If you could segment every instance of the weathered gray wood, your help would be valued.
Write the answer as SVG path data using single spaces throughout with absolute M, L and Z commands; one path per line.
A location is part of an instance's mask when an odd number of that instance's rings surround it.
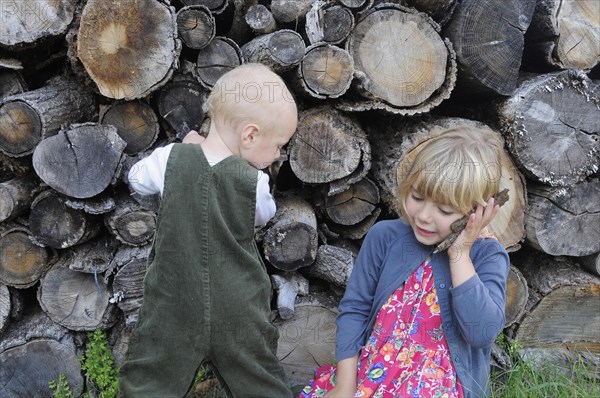
M 395 4 L 387 3 L 372 8 L 363 15 L 346 41 L 346 48 L 354 60 L 356 89 L 364 99 L 351 99 L 338 103 L 340 109 L 358 111 L 373 109 L 381 109 L 398 114 L 409 115 L 428 111 L 449 97 L 456 79 L 456 66 L 452 46 L 449 41 L 441 38 L 438 25 L 425 14 Z
M 510 95 L 516 87 L 522 56 L 524 44 L 524 35 L 530 23 L 535 7 L 535 2 L 530 0 L 509 0 L 500 7 L 495 0 L 462 0 L 454 11 L 452 18 L 446 27 L 445 32 L 451 41 L 456 52 L 459 74 L 457 86 L 472 95 L 480 92 L 505 95 Z
M 147 102 L 139 101 L 130 101 L 126 102 L 117 102 L 101 110 L 99 118 L 100 125 L 112 125 L 116 128 L 119 135 L 127 144 L 124 150 L 125 153 L 132 154 L 148 150 L 156 140 L 160 131 L 157 115 L 152 108 Z
M 118 169 L 123 151 L 126 145 L 125 141 L 118 136 L 115 126 L 107 125 L 101 125 L 92 123 L 77 125 L 72 125 L 67 129 L 52 137 L 43 140 L 35 149 L 32 160 L 35 171 L 42 180 L 58 192 L 77 198 L 89 198 L 100 193 L 110 185 Z
M 268 34 L 278 29 L 277 24 L 271 12 L 265 5 L 261 4 L 257 4 L 250 7 L 249 8 L 245 16 L 245 20 L 248 25 L 256 34 Z
M 301 35 L 292 30 L 286 29 L 281 29 L 272 33 L 260 36 L 255 38 L 241 47 L 242 54 L 246 62 L 251 62 L 262 63 L 268 66 L 277 73 L 283 73 L 290 70 L 302 60 L 305 54 L 306 47 Z
M 593 274 L 600 276 L 600 252 L 592 254 L 582 257 L 576 259 L 581 265 L 585 269 Z
M 9 316 L 11 313 L 11 299 L 9 290 L 6 285 L 0 283 L 0 334 L 4 329 L 8 322 Z
M 373 212 L 361 221 L 358 223 L 350 226 L 333 223 L 331 222 L 327 224 L 329 230 L 334 233 L 343 238 L 347 239 L 358 240 L 363 238 L 371 228 L 380 216 L 381 212 L 381 208 L 375 208 Z
M 329 196 L 325 196 L 324 202 L 325 212 L 329 219 L 335 223 L 343 225 L 354 225 L 362 221 L 371 214 L 379 204 L 379 191 L 376 185 L 368 179 L 363 179 L 341 193 Z
M 318 0 L 313 3 L 311 8 L 306 15 L 305 28 L 306 36 L 311 44 L 323 43 L 338 44 L 342 43 L 348 36 L 354 28 L 355 21 L 354 16 L 349 9 L 336 4 L 330 1 L 326 1 Z
M 24 211 L 29 208 L 37 192 L 39 181 L 34 173 L 30 173 L 25 175 L 0 183 L 0 222 L 16 217 Z
M 139 311 L 143 301 L 143 282 L 147 267 L 147 261 L 144 257 L 140 259 L 133 259 L 119 269 L 115 275 L 112 288 L 113 290 L 113 298 L 110 300 L 115 303 L 123 312 L 125 316 L 125 323 L 127 327 L 132 327 L 136 325 L 138 321 Z
M 0 104 L 0 150 L 8 155 L 17 157 L 31 154 L 36 146 L 41 140 L 57 133 L 63 126 L 73 123 L 91 120 L 96 117 L 97 110 L 93 93 L 83 85 L 72 79 L 58 78 L 52 80 L 45 86 L 38 89 L 3 98 Z
M 109 98 L 130 100 L 145 97 L 166 83 L 171 77 L 176 66 L 182 45 L 177 37 L 177 27 L 174 9 L 161 2 L 152 0 L 143 0 L 121 3 L 117 6 L 112 2 L 101 0 L 88 0 L 83 10 L 77 36 L 76 50 L 77 56 L 85 67 L 88 74 L 96 84 L 101 94 Z
M 0 66 L 0 101 L 2 101 L 3 97 L 22 93 L 27 91 L 27 85 L 22 76 L 21 72 L 17 70 L 3 69 Z
M 297 272 L 289 272 L 282 274 L 275 274 L 271 275 L 271 280 L 277 293 L 277 308 L 279 317 L 284 320 L 290 319 L 294 316 L 296 296 L 300 295 L 304 296 L 309 293 L 309 281 Z
M 428 14 L 437 22 L 443 25 L 451 19 L 454 9 L 458 5 L 458 1 L 454 0 L 404 0 L 405 4 Z
M 559 188 L 529 184 L 529 207 L 526 219 L 527 242 L 537 249 L 553 255 L 586 256 L 600 251 L 600 232 L 598 228 L 600 224 L 600 179 L 591 179 L 571 187 Z
M 181 39 L 186 46 L 192 49 L 200 49 L 206 47 L 215 36 L 216 30 L 215 20 L 209 9 L 204 6 L 197 5 L 195 6 L 186 6 L 179 10 L 176 17 L 178 34 Z
M 600 117 L 600 98 L 591 91 L 591 82 L 584 73 L 571 70 L 525 78 L 511 97 L 500 102 L 496 115 L 499 129 L 505 136 L 513 158 L 527 176 L 548 185 L 559 186 L 571 185 L 581 181 L 598 170 L 600 162 L 600 139 L 597 121 Z
M 197 79 L 205 88 L 210 89 L 222 75 L 243 63 L 242 52 L 238 45 L 232 40 L 226 37 L 219 36 L 212 40 L 208 46 L 199 51 L 194 74 Z
M 271 11 L 276 21 L 283 24 L 288 23 L 297 23 L 302 20 L 303 20 L 306 14 L 310 9 L 315 0 L 271 0 Z
M 105 215 L 104 222 L 109 232 L 121 242 L 128 245 L 139 246 L 146 245 L 152 241 L 156 227 L 156 213 L 145 209 L 129 195 L 118 196 L 116 208 L 111 212 Z
M 6 2 L 2 3 L 2 24 L 0 24 L 0 47 L 5 47 L 13 49 L 31 46 L 35 44 L 41 39 L 65 34 L 68 27 L 73 19 L 76 7 L 77 0 L 62 0 L 47 2 L 41 2 L 38 0 L 21 0 L 13 2 Z
M 97 238 L 82 244 L 73 247 L 67 250 L 68 254 L 62 254 L 70 256 L 70 260 L 68 264 L 69 269 L 81 272 L 94 274 L 96 278 L 100 274 L 105 273 L 110 267 L 113 259 L 118 249 L 118 242 L 106 233 Z
M 345 50 L 330 44 L 320 43 L 311 46 L 306 49 L 306 53 L 297 70 L 296 82 L 301 91 L 311 97 L 320 99 L 333 98 L 337 98 L 344 94 L 350 87 L 354 73 L 354 65 L 352 57 Z
M 334 245 L 321 245 L 318 250 L 316 260 L 314 264 L 306 269 L 307 274 L 312 277 L 318 278 L 342 287 L 346 286 L 354 265 L 355 255 L 350 250 Z
M 506 298 L 505 313 L 506 319 L 505 328 L 512 326 L 515 323 L 519 321 L 525 312 L 529 296 L 527 282 L 519 269 L 511 265 L 506 288 Z

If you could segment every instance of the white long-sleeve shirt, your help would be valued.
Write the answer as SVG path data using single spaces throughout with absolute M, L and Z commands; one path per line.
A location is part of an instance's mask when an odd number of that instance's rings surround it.
M 163 194 L 165 175 L 168 160 L 173 144 L 170 144 L 164 147 L 158 148 L 145 158 L 137 162 L 131 169 L 128 174 L 129 185 L 138 193 L 144 195 L 149 195 L 158 193 Z M 274 216 L 276 209 L 275 202 L 270 192 L 269 181 L 268 175 L 258 169 L 256 200 L 255 226 L 263 225 Z M 222 160 L 204 152 L 209 164 L 213 166 Z

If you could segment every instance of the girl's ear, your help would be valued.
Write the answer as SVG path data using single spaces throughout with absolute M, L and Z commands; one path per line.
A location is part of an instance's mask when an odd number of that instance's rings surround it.
M 241 141 L 243 148 L 247 148 L 256 142 L 257 138 L 260 133 L 260 127 L 253 123 L 248 123 L 242 127 L 241 134 Z

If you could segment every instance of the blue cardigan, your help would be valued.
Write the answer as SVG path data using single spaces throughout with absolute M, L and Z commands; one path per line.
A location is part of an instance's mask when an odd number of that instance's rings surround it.
M 502 245 L 494 239 L 479 239 L 472 246 L 470 256 L 478 273 L 454 289 L 452 285 L 447 252 L 431 255 L 431 262 L 441 313 L 443 327 L 454 364 L 466 398 L 488 396 L 491 346 L 504 327 L 505 319 L 505 291 L 509 268 L 509 257 Z M 387 220 L 376 223 L 367 234 L 355 263 L 343 298 L 340 302 L 336 336 L 336 361 L 352 357 L 360 351 L 370 334 L 379 310 L 392 293 L 402 285 L 408 277 L 431 253 L 433 246 L 425 246 L 417 241 L 411 227 L 400 220 Z

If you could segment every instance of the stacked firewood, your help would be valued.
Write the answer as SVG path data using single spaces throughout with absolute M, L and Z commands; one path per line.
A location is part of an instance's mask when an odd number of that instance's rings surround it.
M 600 223 L 600 81 L 600 10 L 587 0 L 400 0 L 269 0 L 59 0 L 52 2 L 23 0 L 2 2 L 0 32 L 0 364 L 0 397 L 49 396 L 48 382 L 64 374 L 77 395 L 85 389 L 79 360 L 84 332 L 100 328 L 109 332 L 116 359 L 122 359 L 143 298 L 143 279 L 161 198 L 132 194 L 126 176 L 132 165 L 158 147 L 181 139 L 192 129 L 205 133 L 207 124 L 202 106 L 212 86 L 223 73 L 245 62 L 265 63 L 284 78 L 295 95 L 300 110 L 298 129 L 287 147 L 286 157 L 269 168 L 279 211 L 255 236 L 274 284 L 273 311 L 281 333 L 279 352 L 293 384 L 306 382 L 315 366 L 333 360 L 336 306 L 346 284 L 363 237 L 377 220 L 397 217 L 396 186 L 402 175 L 401 160 L 414 156 L 415 147 L 449 127 L 491 129 L 505 139 L 501 183 L 511 197 L 491 226 L 495 234 L 511 254 L 512 265 L 507 294 L 507 335 L 524 343 L 524 355 L 549 354 L 558 359 L 582 352 L 600 363 L 600 238 L 598 230 Z

